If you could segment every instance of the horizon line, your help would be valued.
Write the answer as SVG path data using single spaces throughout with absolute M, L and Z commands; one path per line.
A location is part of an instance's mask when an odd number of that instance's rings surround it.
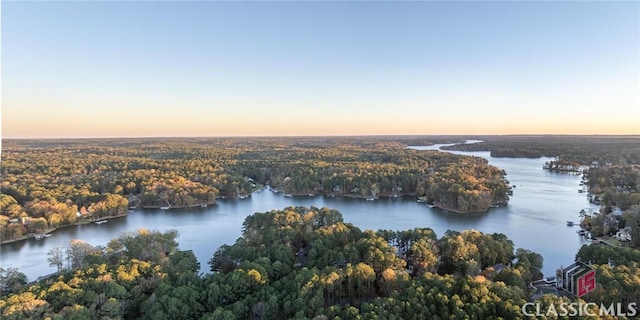
M 610 134 L 601 134 L 553 133 L 525 133 L 521 134 L 371 134 L 349 135 L 235 135 L 203 136 L 108 136 L 86 137 L 2 137 L 1 141 L 14 140 L 97 140 L 120 139 L 181 139 L 196 138 L 200 139 L 213 138 L 348 138 L 371 137 L 463 137 L 486 136 L 528 136 L 532 137 L 537 136 L 562 136 L 566 137 L 571 136 L 578 136 L 582 137 L 595 136 L 620 137 L 640 137 L 640 133 L 632 134 L 622 134 L 618 133 Z

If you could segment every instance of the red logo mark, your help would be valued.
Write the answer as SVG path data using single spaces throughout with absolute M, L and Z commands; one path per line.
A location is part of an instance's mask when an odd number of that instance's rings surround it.
M 577 288 L 577 293 L 578 297 L 580 297 L 594 290 L 596 286 L 595 274 L 595 270 L 590 271 L 579 278 L 578 277 Z

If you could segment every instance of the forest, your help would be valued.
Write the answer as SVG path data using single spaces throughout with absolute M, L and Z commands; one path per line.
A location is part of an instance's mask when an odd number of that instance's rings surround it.
M 502 234 L 485 234 L 472 230 L 447 232 L 439 237 L 430 229 L 364 231 L 344 221 L 339 212 L 326 208 L 292 207 L 248 216 L 242 227 L 243 236 L 233 244 L 211 249 L 210 273 L 199 274 L 200 265 L 192 252 L 179 250 L 177 231 L 160 232 L 144 230 L 121 235 L 102 248 L 77 240 L 48 252 L 48 262 L 59 270 L 58 274 L 31 284 L 18 269 L 0 269 L 1 319 L 458 319 L 527 319 L 519 307 L 534 295 L 528 283 L 541 278 L 542 257 L 537 253 L 517 247 Z M 208 205 L 223 197 L 243 197 L 265 184 L 284 193 L 370 198 L 411 195 L 455 212 L 483 211 L 491 205 L 508 201 L 505 173 L 480 158 L 408 149 L 408 145 L 461 142 L 457 137 L 394 137 L 306 138 L 201 138 L 183 139 L 17 140 L 3 141 L 2 179 L 0 199 L 0 233 L 4 242 L 49 231 L 57 227 L 123 215 L 132 207 L 175 207 Z M 589 166 L 582 176 L 590 194 L 601 196 L 603 206 L 599 215 L 584 217 L 582 223 L 595 235 L 610 235 L 620 228 L 629 228 L 632 238 L 628 246 L 584 245 L 575 256 L 596 269 L 598 287 L 578 301 L 600 303 L 637 302 L 640 297 L 639 251 L 628 247 L 640 247 L 640 215 L 638 146 L 634 137 L 583 137 L 594 144 L 572 146 L 569 138 L 526 137 L 509 145 L 511 137 L 505 136 L 462 148 L 485 148 L 489 145 L 500 146 L 513 156 L 530 144 L 528 153 L 557 156 L 553 166 Z M 537 300 L 547 306 L 570 302 L 569 298 L 548 294 Z
M 640 165 L 608 165 L 589 168 L 583 175 L 584 183 L 588 189 L 588 197 L 594 202 L 596 198 L 601 210 L 592 214 L 583 214 L 580 226 L 591 233 L 592 237 L 615 237 L 620 231 L 628 234 L 630 238 L 619 244 L 640 250 Z
M 526 319 L 520 308 L 533 295 L 528 283 L 541 278 L 542 256 L 525 249 L 515 249 L 512 241 L 502 234 L 486 234 L 473 230 L 445 232 L 439 239 L 432 229 L 363 231 L 342 219 L 340 212 L 327 208 L 289 207 L 248 216 L 242 227 L 242 237 L 233 244 L 220 247 L 209 261 L 211 273 L 199 274 L 200 265 L 191 251 L 180 251 L 176 231 L 161 232 L 145 230 L 123 234 L 103 247 L 94 247 L 78 240 L 72 242 L 65 248 L 54 248 L 48 255 L 49 262 L 60 269 L 58 275 L 28 285 L 17 270 L 0 270 L 0 284 L 5 295 L 0 299 L 1 319 L 411 319 Z M 637 252 L 622 253 L 612 268 L 605 258 L 619 249 L 602 246 L 584 246 L 576 257 L 591 262 L 597 270 L 598 289 L 584 297 L 585 301 L 597 303 L 623 298 L 638 301 L 640 280 Z M 546 294 L 539 300 L 543 305 L 566 303 L 569 298 Z M 579 317 L 575 319 L 601 319 L 597 317 Z
M 508 186 L 504 180 L 505 173 L 481 158 L 454 155 L 435 151 L 421 151 L 406 148 L 411 141 L 408 137 L 373 137 L 315 138 L 219 138 L 141 139 L 51 140 L 3 140 L 0 193 L 0 233 L 4 242 L 48 232 L 58 227 L 126 215 L 129 208 L 173 208 L 211 205 L 220 197 L 246 197 L 264 184 L 287 194 L 315 194 L 376 199 L 380 197 L 415 196 L 436 204 L 445 209 L 462 213 L 485 211 L 493 204 L 506 203 Z M 415 144 L 450 142 L 451 138 L 443 137 L 430 139 L 416 138 Z

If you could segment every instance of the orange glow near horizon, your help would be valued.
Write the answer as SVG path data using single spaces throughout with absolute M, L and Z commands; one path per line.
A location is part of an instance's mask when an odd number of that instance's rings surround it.
M 640 134 L 640 121 L 634 120 L 632 116 L 615 123 L 603 123 L 599 117 L 575 120 L 559 118 L 537 119 L 518 119 L 496 118 L 489 121 L 463 118 L 444 119 L 426 116 L 396 115 L 386 116 L 364 115 L 358 118 L 323 117 L 310 115 L 287 118 L 277 114 L 268 116 L 257 114 L 224 119 L 212 115 L 190 116 L 188 112 L 155 116 L 145 116 L 132 111 L 128 114 L 87 113 L 75 119 L 66 114 L 52 115 L 42 118 L 30 115 L 16 114 L 15 109 L 4 113 L 2 119 L 2 138 L 80 138 L 111 137 L 168 137 L 233 136 L 328 136 L 361 135 L 497 135 L 517 134 L 634 135 Z
M 640 131 L 640 31 L 639 3 L 619 1 L 608 2 L 412 1 L 403 2 L 329 1 L 186 2 L 30 1 L 2 2 L 2 138 L 41 138 L 251 136 L 567 134 L 639 135 Z

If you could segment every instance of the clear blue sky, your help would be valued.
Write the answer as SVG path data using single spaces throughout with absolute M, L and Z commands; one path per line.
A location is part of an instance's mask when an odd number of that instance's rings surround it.
M 396 134 L 623 133 L 640 134 L 640 2 L 561 2 L 79 2 L 2 2 L 2 137 L 76 137 Z

